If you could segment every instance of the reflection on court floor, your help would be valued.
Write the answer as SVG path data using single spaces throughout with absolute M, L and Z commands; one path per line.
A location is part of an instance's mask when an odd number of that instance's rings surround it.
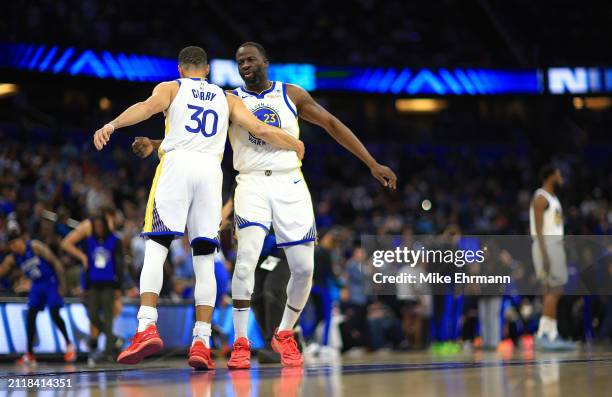
M 0 396 L 42 395 L 49 396 L 116 396 L 137 397 L 178 396 L 231 397 L 271 396 L 280 397 L 317 396 L 438 396 L 442 395 L 463 396 L 559 396 L 606 395 L 612 385 L 612 352 L 590 352 L 548 354 L 522 353 L 504 357 L 494 353 L 478 353 L 443 356 L 428 354 L 400 354 L 366 355 L 362 358 L 333 363 L 310 363 L 303 368 L 283 368 L 276 366 L 255 367 L 250 370 L 227 371 L 223 362 L 217 362 L 218 370 L 210 372 L 196 372 L 187 367 L 183 360 L 154 359 L 139 367 L 105 367 L 94 369 L 79 366 L 43 365 L 31 370 L 10 366 L 3 366 L 0 377 Z M 62 379 L 70 380 L 71 388 L 34 387 L 30 388 L 16 387 L 14 378 L 18 385 L 37 380 Z

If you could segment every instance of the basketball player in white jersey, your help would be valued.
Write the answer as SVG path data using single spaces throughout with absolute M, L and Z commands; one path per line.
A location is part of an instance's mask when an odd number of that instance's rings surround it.
M 164 112 L 166 117 L 165 136 L 161 144 L 162 157 L 154 178 L 147 206 L 143 235 L 148 236 L 140 283 L 141 305 L 138 315 L 138 329 L 131 345 L 119 355 L 117 361 L 124 364 L 135 364 L 164 347 L 156 328 L 157 314 L 156 306 L 163 279 L 163 264 L 167 257 L 169 245 L 175 236 L 182 236 L 187 227 L 192 248 L 195 279 L 196 322 L 193 332 L 194 338 L 189 354 L 189 365 L 195 368 L 206 369 L 215 368 L 210 353 L 211 320 L 216 292 L 213 254 L 219 243 L 217 238 L 221 215 L 222 172 L 220 163 L 224 151 L 229 120 L 238 125 L 242 125 L 267 144 L 274 145 L 281 151 L 297 151 L 296 157 L 303 157 L 303 143 L 280 129 L 262 123 L 234 96 L 225 94 L 221 88 L 206 81 L 209 70 L 206 54 L 202 48 L 190 46 L 182 49 L 178 56 L 180 79 L 158 84 L 149 98 L 130 107 L 114 120 L 105 125 L 94 134 L 94 144 L 99 151 L 106 145 L 115 130 L 141 122 L 160 112 Z
M 280 353 L 282 363 L 286 366 L 299 366 L 304 363 L 293 336 L 293 328 L 309 296 L 314 266 L 314 244 L 316 233 L 311 197 L 300 169 L 301 161 L 296 155 L 277 150 L 259 139 L 242 126 L 234 124 L 230 128 L 230 139 L 234 154 L 233 158 L 234 168 L 239 172 L 234 199 L 235 218 L 237 229 L 238 249 L 232 284 L 234 328 L 235 335 L 234 348 L 227 366 L 231 369 L 244 369 L 250 367 L 250 345 L 247 334 L 250 300 L 254 284 L 254 272 L 265 237 L 272 224 L 276 233 L 277 245 L 284 248 L 292 274 L 287 287 L 287 301 L 281 322 L 272 342 L 273 348 Z M 288 135 L 299 137 L 298 116 L 325 129 L 334 139 L 354 154 L 368 166 L 373 176 L 388 188 L 396 189 L 396 177 L 392 170 L 376 162 L 352 131 L 315 101 L 305 90 L 297 86 L 268 80 L 268 62 L 264 48 L 260 44 L 249 42 L 240 46 L 235 55 L 240 74 L 246 86 L 229 92 L 240 97 L 252 113 L 265 123 L 282 128 Z M 133 144 L 134 152 L 144 158 L 159 146 L 160 142 L 138 137 Z
M 308 187 L 300 170 L 301 161 L 294 153 L 278 150 L 253 136 L 242 125 L 232 124 L 228 133 L 234 154 L 233 158 L 234 168 L 239 172 L 234 199 L 234 209 L 238 243 L 236 263 L 232 281 L 232 291 L 235 340 L 231 358 L 228 362 L 229 369 L 250 368 L 250 345 L 247 334 L 247 327 L 251 295 L 253 291 L 255 270 L 265 237 L 272 224 L 275 232 L 278 246 L 284 248 L 291 272 L 291 277 L 287 286 L 287 300 L 282 319 L 272 341 L 272 346 L 280 355 L 283 366 L 302 366 L 303 360 L 294 338 L 293 329 L 310 294 L 314 264 L 314 243 L 316 239 L 316 229 L 313 208 Z M 236 53 L 236 61 L 245 86 L 237 88 L 231 92 L 241 98 L 249 110 L 265 123 L 279 127 L 295 138 L 299 137 L 298 117 L 324 128 L 331 136 L 368 166 L 373 176 L 385 186 L 396 189 L 396 177 L 391 169 L 376 162 L 352 131 L 315 101 L 308 92 L 297 86 L 268 79 L 268 62 L 265 50 L 259 43 L 247 42 L 240 46 Z
M 546 289 L 543 298 L 543 313 L 540 319 L 535 343 L 537 347 L 544 349 L 560 349 L 573 348 L 575 344 L 559 339 L 556 317 L 557 306 L 562 290 L 568 279 L 568 275 L 564 242 L 564 229 L 562 207 L 558 198 L 555 194 L 555 190 L 563 184 L 563 178 L 559 169 L 549 166 L 542 168 L 540 176 L 543 183 L 542 187 L 535 191 L 530 207 L 530 232 L 533 240 L 532 247 L 532 255 L 537 276 L 543 283 Z

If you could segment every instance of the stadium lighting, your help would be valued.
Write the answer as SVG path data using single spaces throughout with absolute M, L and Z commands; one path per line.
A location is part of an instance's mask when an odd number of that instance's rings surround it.
M 403 113 L 435 113 L 439 112 L 447 107 L 447 103 L 445 100 L 422 98 L 420 99 L 400 99 L 396 100 L 395 105 L 398 112 Z
M 2 98 L 14 95 L 18 93 L 19 92 L 19 88 L 16 84 L 4 83 L 0 85 L 0 98 Z
M 106 111 L 110 110 L 112 106 L 112 102 L 106 97 L 102 97 L 99 101 L 99 106 L 100 110 L 105 111 Z
M 572 102 L 575 109 L 581 109 L 585 108 L 596 111 L 600 110 L 604 110 L 612 107 L 612 98 L 606 97 L 590 97 L 584 98 L 578 97 L 574 97 Z

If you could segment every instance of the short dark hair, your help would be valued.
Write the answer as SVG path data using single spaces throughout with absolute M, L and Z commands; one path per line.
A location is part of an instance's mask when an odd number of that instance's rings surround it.
M 193 46 L 189 46 L 182 49 L 179 53 L 178 57 L 178 61 L 180 65 L 191 65 L 200 67 L 207 65 L 207 55 L 205 51 L 201 47 Z
M 260 43 L 254 42 L 249 41 L 242 44 L 239 48 L 250 46 L 255 47 L 264 58 L 267 59 L 267 53 L 265 49 Z
M 545 182 L 548 178 L 556 172 L 557 172 L 558 168 L 550 164 L 547 164 L 541 168 L 539 174 L 540 180 L 541 182 Z

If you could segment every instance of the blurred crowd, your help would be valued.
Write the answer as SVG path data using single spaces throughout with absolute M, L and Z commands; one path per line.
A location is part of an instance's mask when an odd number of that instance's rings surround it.
M 528 150 L 518 150 L 514 145 L 490 147 L 484 145 L 450 146 L 386 145 L 371 148 L 377 157 L 397 170 L 399 178 L 398 190 L 392 193 L 380 187 L 361 164 L 337 147 L 322 143 L 309 145 L 308 155 L 321 161 L 305 161 L 304 171 L 312 193 L 320 239 L 317 250 L 314 300 L 318 294 L 332 311 L 326 314 L 305 312 L 304 318 L 315 323 L 340 317 L 340 336 L 345 349 L 356 346 L 372 349 L 391 347 L 400 349 L 424 347 L 433 340 L 475 339 L 478 309 L 472 296 L 457 300 L 457 292 L 399 290 L 391 295 L 375 297 L 368 288 L 362 268 L 366 257 L 360 239 L 362 235 L 398 235 L 410 241 L 414 235 L 438 235 L 450 244 L 463 234 L 528 234 L 528 210 L 531 194 L 537 186 L 537 166 L 530 158 Z M 56 145 L 42 138 L 25 143 L 14 126 L 4 128 L 0 159 L 0 256 L 6 253 L 4 236 L 9 219 L 19 221 L 29 236 L 47 243 L 60 257 L 65 266 L 70 296 L 83 295 L 80 281 L 81 265 L 60 250 L 59 243 L 78 222 L 98 213 L 101 207 L 111 205 L 117 209 L 116 219 L 117 231 L 123 243 L 126 260 L 123 293 L 128 298 L 138 297 L 138 281 L 144 253 L 144 241 L 140 235 L 149 186 L 158 159 L 154 156 L 142 161 L 129 151 L 130 137 L 125 137 L 108 151 L 94 152 L 87 135 L 81 134 Z M 567 185 L 560 193 L 564 206 L 568 234 L 612 234 L 612 209 L 609 199 L 612 174 L 609 167 L 588 168 L 589 162 L 576 157 L 557 157 L 556 162 L 566 177 Z M 194 279 L 188 242 L 183 239 L 174 241 L 165 269 L 165 279 L 161 297 L 179 302 L 192 296 Z M 530 297 L 515 297 L 506 301 L 507 314 L 516 324 L 520 318 L 521 326 L 503 331 L 517 338 L 538 317 L 539 301 Z M 0 281 L 0 295 L 25 295 L 29 288 L 28 280 L 17 269 Z M 585 338 L 585 330 L 575 325 L 585 301 L 579 297 L 568 297 L 568 334 L 576 338 Z M 235 258 L 235 245 L 230 226 L 221 232 L 223 252 L 218 258 L 230 275 Z M 610 326 L 602 313 L 610 307 L 604 297 L 593 303 L 593 317 L 599 321 L 598 328 Z M 514 260 L 502 252 L 495 260 L 509 264 Z M 227 301 L 229 286 L 223 285 L 221 300 Z M 226 182 L 231 182 L 233 170 L 225 168 Z M 401 271 L 428 271 L 418 268 Z
M 144 9 L 140 3 L 96 0 L 41 0 L 24 7 L 22 1 L 8 3 L 6 13 L 13 17 L 0 20 L 0 36 L 12 41 L 75 45 L 74 38 L 79 37 L 78 45 L 91 48 L 120 50 L 174 57 L 187 38 L 199 44 L 215 57 L 232 57 L 236 46 L 245 41 L 264 41 L 272 60 L 361 65 L 423 65 L 446 66 L 475 65 L 500 67 L 574 63 L 583 64 L 608 63 L 606 51 L 592 51 L 591 41 L 605 49 L 611 36 L 604 31 L 610 10 L 610 4 L 586 7 L 576 2 L 478 2 L 466 4 L 455 0 L 442 0 L 425 4 L 415 4 L 399 0 L 380 2 L 372 0 L 344 1 L 331 3 L 319 0 L 294 4 L 271 0 L 255 2 L 209 2 L 169 3 Z

